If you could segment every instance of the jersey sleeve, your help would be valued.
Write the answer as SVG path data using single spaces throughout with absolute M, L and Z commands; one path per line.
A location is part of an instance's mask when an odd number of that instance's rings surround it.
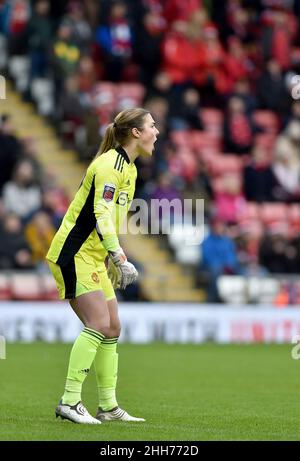
M 114 168 L 112 164 L 104 165 L 96 169 L 95 176 L 95 185 L 94 208 L 94 212 L 96 220 L 96 229 L 99 235 L 102 244 L 107 251 L 116 251 L 120 246 L 115 226 L 116 218 L 116 201 L 122 180 L 122 176 L 120 172 Z

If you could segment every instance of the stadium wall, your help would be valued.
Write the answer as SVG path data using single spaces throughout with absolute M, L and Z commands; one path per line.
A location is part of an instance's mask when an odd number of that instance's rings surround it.
M 176 304 L 120 303 L 120 314 L 122 325 L 122 333 L 119 342 L 140 343 L 150 343 L 156 341 L 161 341 L 167 343 L 201 343 L 209 341 L 220 343 L 290 343 L 295 342 L 295 338 L 300 335 L 300 306 L 281 309 L 276 309 L 270 306 L 257 307 L 241 306 L 230 306 L 222 307 L 218 305 Z M 61 302 L 0 302 L 0 333 L 7 342 L 30 342 L 39 340 L 49 342 L 59 341 L 64 342 L 73 342 L 83 326 L 70 309 L 67 303 Z

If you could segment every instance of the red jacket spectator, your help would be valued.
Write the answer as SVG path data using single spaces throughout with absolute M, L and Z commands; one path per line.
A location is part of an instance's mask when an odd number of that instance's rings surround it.
M 193 12 L 201 8 L 202 6 L 202 0 L 166 0 L 164 15 L 168 23 L 171 24 L 177 20 L 188 20 Z
M 184 33 L 174 32 L 169 32 L 166 36 L 162 44 L 162 63 L 163 69 L 169 76 L 173 83 L 180 83 L 189 82 L 192 78 L 197 68 L 200 67 L 203 54 L 199 52 L 198 44 L 188 39 Z

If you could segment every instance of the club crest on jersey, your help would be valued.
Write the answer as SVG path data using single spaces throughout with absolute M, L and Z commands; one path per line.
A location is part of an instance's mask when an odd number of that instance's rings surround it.
M 104 186 L 103 195 L 103 199 L 107 202 L 112 201 L 115 193 L 116 187 L 112 184 L 105 184 Z
M 98 274 L 94 272 L 95 273 L 92 273 L 91 277 L 92 279 L 95 283 L 99 283 L 100 280 L 99 279 Z

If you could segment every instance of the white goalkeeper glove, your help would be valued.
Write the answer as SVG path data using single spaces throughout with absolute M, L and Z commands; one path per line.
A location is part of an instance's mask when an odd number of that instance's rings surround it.
M 108 275 L 112 282 L 114 288 L 119 288 L 124 290 L 128 285 L 135 282 L 138 277 L 138 273 L 134 265 L 128 261 L 126 256 L 120 247 L 117 251 L 108 251 L 109 260 L 108 263 Z

